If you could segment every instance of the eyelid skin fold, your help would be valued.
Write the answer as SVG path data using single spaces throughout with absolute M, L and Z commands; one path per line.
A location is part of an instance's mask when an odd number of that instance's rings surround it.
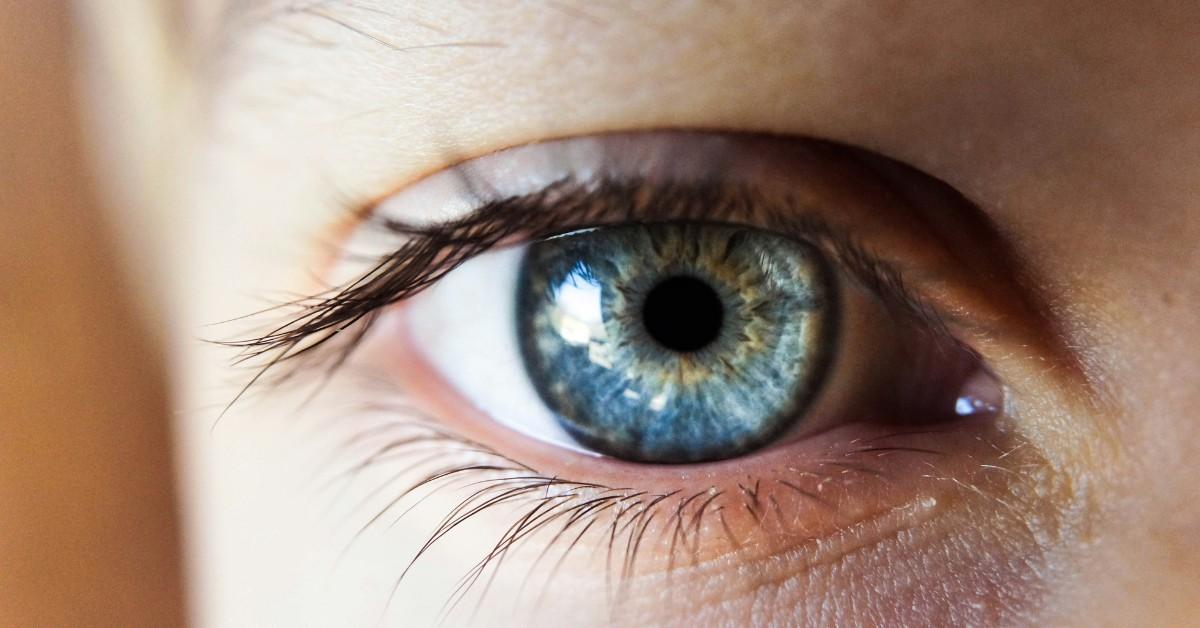
M 885 269 L 875 258 L 882 256 L 905 275 L 905 283 L 922 287 L 923 306 L 937 310 L 941 318 L 955 323 L 955 311 L 972 309 L 970 335 L 983 339 L 1012 336 L 1040 326 L 1012 324 L 1037 317 L 1004 281 L 981 282 L 980 278 L 1005 276 L 992 246 L 957 248 L 953 256 L 943 247 L 922 246 L 925 220 L 913 218 L 927 211 L 942 222 L 972 209 L 954 193 L 925 194 L 922 205 L 912 205 L 900 190 L 894 168 L 886 182 L 873 173 L 880 167 L 849 148 L 817 141 L 758 136 L 676 132 L 653 132 L 574 138 L 519 147 L 472 160 L 426 178 L 377 204 L 345 243 L 337 260 L 326 274 L 325 285 L 342 286 L 338 300 L 309 300 L 289 323 L 250 341 L 227 343 L 242 349 L 251 361 L 273 354 L 277 357 L 332 338 L 336 331 L 362 319 L 377 307 L 403 300 L 431 284 L 458 264 L 501 243 L 624 220 L 717 219 L 726 213 L 739 222 L 772 224 L 752 213 L 775 207 L 774 216 L 820 228 L 831 235 L 853 233 L 853 239 L 843 238 L 846 262 Z M 656 184 L 645 189 L 693 189 L 693 193 L 668 213 L 639 213 L 635 204 L 614 211 L 614 204 L 591 202 L 592 185 L 609 181 L 627 182 L 611 189 L 635 195 L 638 180 Z M 728 182 L 751 176 L 755 182 L 752 196 Z M 883 289 L 888 282 L 898 289 L 895 272 L 873 272 Z M 577 200 L 569 207 L 548 202 L 559 195 Z M 1046 344 L 1038 338 L 1022 338 L 1019 343 Z M 990 240 L 979 233 L 970 242 Z
M 443 491 L 462 499 L 433 528 L 425 548 L 406 566 L 397 587 L 426 550 L 459 527 L 482 521 L 499 533 L 495 547 L 468 571 L 452 602 L 478 581 L 491 579 L 503 565 L 559 550 L 557 563 L 606 583 L 611 612 L 631 622 L 659 598 L 629 593 L 641 588 L 669 595 L 698 590 L 699 612 L 720 618 L 753 616 L 756 598 L 797 609 L 797 624 L 886 617 L 892 622 L 990 623 L 1026 616 L 1041 594 L 1038 573 L 1065 530 L 1051 504 L 1061 482 L 1013 413 L 924 422 L 890 415 L 878 403 L 912 392 L 904 387 L 871 386 L 861 397 L 843 385 L 830 425 L 738 458 L 695 465 L 644 465 L 584 456 L 501 428 L 453 389 L 415 345 L 407 314 L 466 264 L 485 259 L 490 251 L 586 228 L 686 221 L 750 225 L 814 243 L 829 255 L 860 300 L 874 308 L 871 321 L 888 321 L 936 350 L 913 355 L 948 361 L 954 368 L 929 371 L 968 388 L 998 381 L 986 360 L 1008 346 L 1036 346 L 1036 321 L 997 272 L 979 273 L 1002 262 L 986 255 L 992 248 L 946 250 L 947 238 L 932 237 L 929 220 L 950 221 L 961 198 L 951 194 L 921 197 L 942 207 L 917 206 L 889 180 L 880 180 L 856 150 L 824 143 L 755 136 L 656 132 L 563 140 L 502 151 L 429 177 L 382 201 L 348 240 L 328 279 L 335 291 L 300 302 L 299 314 L 260 337 L 240 344 L 245 359 L 289 364 L 284 378 L 320 362 L 328 374 L 342 368 L 370 374 L 404 402 L 391 420 L 397 434 L 366 457 L 362 465 L 400 464 L 406 479 L 366 527 L 421 504 L 407 501 L 422 490 Z M 925 565 L 928 581 L 897 586 L 916 565 Z M 896 367 L 875 363 L 864 381 L 885 380 Z M 452 454 L 430 455 L 411 445 L 444 442 Z M 498 506 L 516 510 L 517 523 L 494 516 Z M 958 356 L 976 370 L 962 371 L 949 356 Z M 860 348 L 878 339 L 861 332 Z

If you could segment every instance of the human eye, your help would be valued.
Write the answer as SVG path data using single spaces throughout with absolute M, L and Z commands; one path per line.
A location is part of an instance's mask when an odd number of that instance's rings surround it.
M 413 369 L 428 368 L 487 418 L 539 440 L 609 458 L 651 464 L 713 462 L 740 457 L 775 443 L 838 427 L 839 421 L 894 417 L 902 424 L 938 424 L 954 416 L 999 410 L 1000 388 L 969 349 L 905 309 L 918 301 L 898 283 L 893 269 L 858 246 L 848 225 L 836 227 L 824 218 L 839 207 L 806 207 L 784 193 L 790 177 L 757 172 L 746 157 L 774 149 L 778 160 L 795 162 L 799 171 L 817 152 L 783 149 L 782 142 L 744 139 L 714 144 L 709 137 L 682 135 L 637 137 L 638 157 L 591 180 L 558 179 L 550 188 L 504 201 L 517 205 L 516 214 L 486 217 L 518 225 L 536 213 L 548 215 L 531 242 L 512 244 L 468 260 L 404 310 Z M 718 152 L 708 157 L 727 162 L 719 178 L 679 169 L 663 177 L 638 177 L 697 149 Z M 606 159 L 621 164 L 624 138 L 595 139 Z M 519 149 L 489 159 L 520 159 L 521 152 L 561 152 L 558 143 Z M 832 147 L 823 147 L 828 169 L 841 157 Z
M 314 371 L 362 383 L 335 391 L 362 404 L 352 423 L 355 461 L 340 478 L 360 482 L 361 534 L 419 515 L 425 523 L 422 544 L 398 565 L 391 606 L 404 607 L 406 586 L 434 552 L 445 551 L 461 565 L 461 582 L 447 588 L 445 613 L 509 593 L 520 612 L 535 615 L 579 603 L 560 588 L 564 572 L 612 621 L 632 621 L 665 598 L 685 609 L 687 591 L 703 591 L 693 610 L 714 622 L 750 617 L 770 595 L 808 619 L 865 613 L 904 624 L 929 615 L 988 621 L 1012 612 L 1011 585 L 1046 563 L 1061 523 L 1042 500 L 1058 486 L 1053 467 L 1027 440 L 1005 374 L 1031 350 L 1051 362 L 1060 356 L 1042 334 L 1039 311 L 1004 277 L 1011 258 L 996 233 L 959 194 L 923 173 L 859 149 L 799 138 L 694 132 L 643 132 L 571 138 L 520 146 L 465 161 L 370 204 L 326 270 L 333 289 L 295 304 L 299 311 L 265 335 L 240 343 L 248 356 L 289 377 Z M 444 548 L 466 538 L 487 540 L 475 555 Z M 925 586 L 909 581 L 917 564 L 925 566 Z

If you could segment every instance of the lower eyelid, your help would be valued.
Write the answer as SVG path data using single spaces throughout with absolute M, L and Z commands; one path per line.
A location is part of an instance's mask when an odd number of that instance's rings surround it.
M 855 529 L 849 552 L 962 507 L 962 502 L 998 500 L 1021 475 L 1013 470 L 1032 463 L 1026 456 L 1005 456 L 1005 452 L 1022 451 L 1013 435 L 991 420 L 966 420 L 945 426 L 903 426 L 858 422 L 839 426 L 798 442 L 774 446 L 742 458 L 703 465 L 662 466 L 627 463 L 571 451 L 518 434 L 500 426 L 451 391 L 415 351 L 394 340 L 405 336 L 401 310 L 382 316 L 373 332 L 394 339 L 365 349 L 358 359 L 400 378 L 412 404 L 448 430 L 497 453 L 496 460 L 515 459 L 525 469 L 512 473 L 530 482 L 551 481 L 544 494 L 566 495 L 564 503 L 615 496 L 634 496 L 628 502 L 641 509 L 652 503 L 657 516 L 638 534 L 646 545 L 638 560 L 640 575 L 732 557 L 739 562 L 761 560 L 787 551 L 812 564 L 841 559 L 826 541 Z M 666 549 L 685 521 L 699 530 L 686 554 Z
M 517 500 L 469 518 L 398 581 L 392 614 L 407 608 L 415 594 L 453 600 L 450 588 L 433 593 L 423 580 L 426 570 L 466 577 L 519 522 L 547 503 L 545 497 L 568 492 L 571 479 L 588 480 L 587 490 L 630 498 L 622 515 L 615 508 L 586 515 L 563 536 L 564 517 L 532 525 L 531 534 L 500 563 L 488 566 L 498 574 L 485 597 L 502 612 L 535 613 L 560 625 L 570 616 L 583 625 L 630 625 L 665 608 L 688 615 L 690 625 L 753 625 L 767 613 L 786 625 L 800 617 L 814 624 L 868 625 L 882 616 L 899 625 L 968 625 L 1031 624 L 1064 537 L 1074 533 L 1062 509 L 1070 485 L 1009 422 L 963 422 L 954 429 L 851 431 L 830 435 L 819 455 L 781 448 L 726 466 L 718 473 L 667 474 L 647 481 L 644 465 L 623 474 L 608 474 L 579 456 L 572 467 L 550 467 L 563 453 L 523 441 L 520 451 L 472 430 L 469 411 L 438 391 L 436 379 L 391 342 L 365 342 L 348 371 L 369 377 L 374 399 L 399 394 L 399 408 L 372 415 L 393 426 L 382 435 L 386 456 L 373 462 L 371 475 L 388 484 L 364 511 L 377 531 L 404 517 L 398 532 L 416 549 L 433 537 L 473 492 L 486 489 L 485 500 L 523 484 L 533 489 Z M 849 449 L 871 449 L 855 461 L 872 465 L 880 474 L 825 468 L 835 480 L 824 499 L 852 515 L 835 520 L 819 512 L 817 504 L 775 481 L 813 469 L 812 462 L 844 461 Z M 397 578 L 413 555 L 366 542 L 371 561 L 388 555 L 400 560 L 385 577 Z M 739 476 L 759 478 L 759 523 L 747 510 Z M 405 492 L 434 473 L 474 466 L 503 466 L 513 471 L 473 470 L 424 484 L 414 494 Z M 390 448 L 399 439 L 430 434 L 423 424 L 452 436 L 421 440 L 414 447 Z M 805 528 L 779 526 L 779 511 L 797 518 L 826 516 Z M 727 473 L 723 496 L 706 504 L 714 476 Z M 391 334 L 400 317 L 383 316 L 372 333 Z M 637 517 L 651 494 L 681 492 L 652 505 L 647 516 Z M 364 422 L 342 415 L 338 422 L 360 437 Z M 728 516 L 728 532 L 714 508 L 747 513 L 740 521 Z M 516 462 L 478 449 L 521 452 Z M 384 376 L 389 392 L 377 390 L 377 376 Z M 364 483 L 362 490 L 377 493 L 375 484 Z M 679 503 L 699 493 L 681 512 Z

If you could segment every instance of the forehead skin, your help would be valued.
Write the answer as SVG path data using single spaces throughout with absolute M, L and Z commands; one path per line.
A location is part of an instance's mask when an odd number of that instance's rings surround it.
M 815 136 L 858 145 L 901 160 L 950 183 L 986 211 L 1026 261 L 1094 381 L 1113 396 L 1108 408 L 1055 427 L 1095 445 L 1070 452 L 1088 469 L 1099 517 L 1091 538 L 1100 540 L 1079 580 L 1090 586 L 1063 591 L 1063 608 L 1119 623 L 1121 617 L 1186 618 L 1200 570 L 1200 512 L 1189 462 L 1200 458 L 1200 432 L 1191 410 L 1200 405 L 1200 363 L 1193 350 L 1200 338 L 1200 205 L 1200 84 L 1200 6 L 1189 3 L 1079 2 L 638 2 L 414 2 L 360 1 L 244 5 L 205 19 L 197 78 L 208 97 L 195 126 L 211 144 L 200 159 L 204 168 L 254 173 L 241 177 L 245 190 L 193 192 L 195 208 L 217 208 L 251 234 L 270 227 L 284 239 L 311 235 L 340 220 L 331 196 L 371 199 L 461 158 L 540 139 L 605 131 L 673 127 L 722 128 Z M 207 310 L 203 323 L 243 312 Z

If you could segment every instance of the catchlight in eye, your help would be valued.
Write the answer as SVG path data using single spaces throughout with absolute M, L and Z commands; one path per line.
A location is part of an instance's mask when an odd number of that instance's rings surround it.
M 587 447 L 616 458 L 652 463 L 686 463 L 735 457 L 766 444 L 800 416 L 824 373 L 836 315 L 829 275 L 819 252 L 812 246 L 751 228 L 701 223 L 662 223 L 598 228 L 532 243 L 526 253 L 517 289 L 517 331 L 525 367 L 539 395 L 568 434 Z

